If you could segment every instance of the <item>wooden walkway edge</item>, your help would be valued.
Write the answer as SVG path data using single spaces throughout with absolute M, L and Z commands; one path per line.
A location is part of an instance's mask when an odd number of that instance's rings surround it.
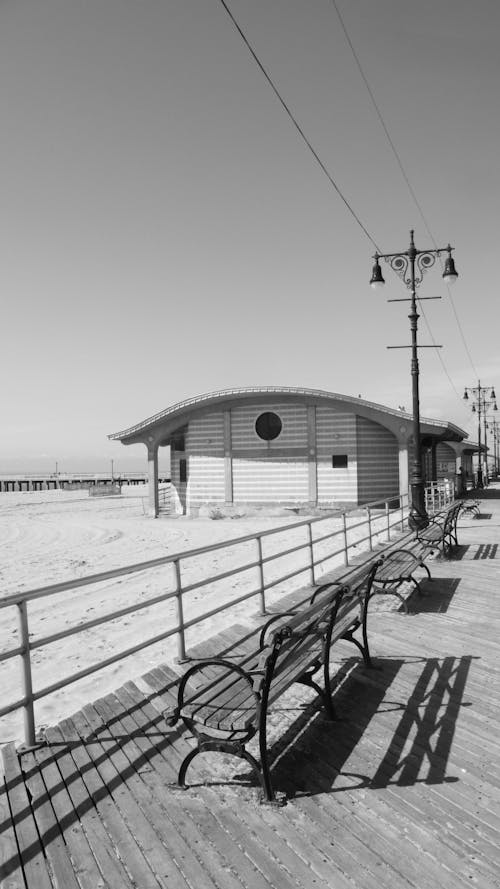
M 287 794 L 288 803 L 282 810 L 259 805 L 256 786 L 250 786 L 247 763 L 215 752 L 198 756 L 188 771 L 189 790 L 175 788 L 177 769 L 192 741 L 181 728 L 167 729 L 161 711 L 172 704 L 180 669 L 165 663 L 96 701 L 47 730 L 47 746 L 23 753 L 10 743 L 2 748 L 4 772 L 0 789 L 0 889 L 296 889 L 495 889 L 500 886 L 500 664 L 498 641 L 500 637 L 500 486 L 492 485 L 482 493 L 479 517 L 464 516 L 458 525 L 459 545 L 451 559 L 435 559 L 430 567 L 434 579 L 421 581 L 425 596 L 410 595 L 407 615 L 393 596 L 376 599 L 369 623 L 369 639 L 376 670 L 363 669 L 353 646 L 343 642 L 332 650 L 337 686 L 335 699 L 340 718 L 333 723 L 325 719 L 311 690 L 300 686 L 289 691 L 270 718 L 274 785 Z M 250 645 L 261 624 L 259 619 L 231 627 L 198 647 L 194 656 L 225 652 L 229 656 Z

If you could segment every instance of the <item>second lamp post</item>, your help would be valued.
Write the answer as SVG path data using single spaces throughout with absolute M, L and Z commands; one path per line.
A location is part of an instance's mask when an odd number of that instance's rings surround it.
M 410 246 L 405 252 L 386 254 L 376 253 L 370 283 L 372 287 L 377 288 L 385 284 L 379 260 L 384 259 L 399 276 L 411 292 L 409 317 L 410 321 L 411 345 L 391 348 L 412 348 L 411 365 L 413 429 L 413 456 L 410 480 L 411 501 L 408 524 L 412 530 L 421 529 L 429 523 L 425 503 L 425 492 L 422 465 L 422 451 L 420 433 L 419 378 L 417 331 L 418 318 L 416 288 L 422 281 L 424 272 L 433 266 L 438 256 L 445 252 L 448 252 L 442 277 L 448 285 L 454 283 L 458 277 L 451 252 L 453 248 L 449 245 L 445 248 L 429 250 L 419 250 L 414 246 L 414 230 L 410 230 Z

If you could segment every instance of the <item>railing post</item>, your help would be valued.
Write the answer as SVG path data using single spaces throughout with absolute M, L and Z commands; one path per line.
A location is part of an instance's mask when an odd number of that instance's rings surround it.
M 310 560 L 311 582 L 314 586 L 316 582 L 315 577 L 314 552 L 313 546 L 312 527 L 311 521 L 307 524 L 308 532 L 309 546 L 310 556 Z
M 349 561 L 348 550 L 347 531 L 346 518 L 346 514 L 344 510 L 342 513 L 343 528 L 344 548 L 344 565 L 348 567 Z
M 371 514 L 371 510 L 369 506 L 366 507 L 367 517 L 368 531 L 369 551 L 373 551 L 372 533 Z
M 260 536 L 257 536 L 256 538 L 258 549 L 259 572 L 260 578 L 260 615 L 263 616 L 266 614 L 265 585 L 264 578 L 263 557 L 262 544 L 262 540 Z
M 181 560 L 177 559 L 173 561 L 174 566 L 176 583 L 176 587 L 175 591 L 176 595 L 177 623 L 179 628 L 178 633 L 178 655 L 176 660 L 179 664 L 189 660 L 186 653 L 185 644 L 184 619 L 183 611 L 182 590 L 182 583 L 180 561 Z
M 17 602 L 18 618 L 18 625 L 20 640 L 23 649 L 21 654 L 22 664 L 22 675 L 23 695 L 27 701 L 23 707 L 24 729 L 25 744 L 29 747 L 36 746 L 34 709 L 31 664 L 29 641 L 29 632 L 27 606 L 26 601 Z
M 390 533 L 390 518 L 389 501 L 386 501 L 385 504 L 386 523 L 387 531 L 387 538 L 388 542 L 389 542 L 391 538 Z

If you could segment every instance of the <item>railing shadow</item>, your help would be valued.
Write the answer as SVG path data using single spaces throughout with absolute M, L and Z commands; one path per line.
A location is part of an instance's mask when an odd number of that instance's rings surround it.
M 342 718 L 334 723 L 329 722 L 317 711 L 307 713 L 291 727 L 296 739 L 285 737 L 277 747 L 281 748 L 290 742 L 290 746 L 276 757 L 273 775 L 274 785 L 289 797 L 341 792 L 346 790 L 383 788 L 392 785 L 436 784 L 459 781 L 458 777 L 446 773 L 458 714 L 462 706 L 471 706 L 462 699 L 473 656 L 451 657 L 416 659 L 423 667 L 408 701 L 390 701 L 385 698 L 386 692 L 399 671 L 408 660 L 379 660 L 378 665 L 383 667 L 374 683 L 361 681 L 355 670 L 342 688 L 339 705 Z M 373 744 L 364 734 L 369 722 L 380 718 L 384 721 L 386 730 L 393 726 L 387 749 L 373 772 L 353 774 L 345 767 L 358 744 Z M 296 731 L 307 718 L 307 727 L 297 740 Z M 396 725 L 390 714 L 399 711 L 401 715 Z
M 475 560 L 490 559 L 496 559 L 498 554 L 498 544 L 489 543 L 479 544 L 460 545 L 453 548 L 449 557 L 449 561 Z
M 337 688 L 334 697 L 338 718 L 333 722 L 326 719 L 316 700 L 305 707 L 299 717 L 293 719 L 271 749 L 273 780 L 276 790 L 285 792 L 288 797 L 333 793 L 360 788 L 379 788 L 391 785 L 412 785 L 418 782 L 433 784 L 459 780 L 446 772 L 457 718 L 461 706 L 469 706 L 462 698 L 473 656 L 422 659 L 407 657 L 374 660 L 375 670 L 364 669 L 354 657 L 345 661 L 336 677 Z M 21 757 L 22 771 L 5 779 L 8 793 L 15 794 L 30 784 L 30 777 L 41 776 L 39 793 L 35 796 L 25 790 L 26 805 L 18 807 L 13 821 L 0 826 L 7 829 L 11 823 L 18 834 L 35 818 L 39 835 L 22 849 L 22 865 L 34 858 L 55 839 L 92 812 L 102 799 L 113 796 L 113 791 L 148 766 L 164 775 L 167 768 L 175 781 L 178 753 L 174 755 L 173 746 L 185 743 L 182 730 L 167 731 L 162 716 L 150 703 L 156 693 L 152 692 L 149 697 L 132 693 L 119 704 L 118 712 L 107 717 L 97 701 L 74 721 L 68 720 L 49 732 L 49 746 L 36 754 L 31 753 Z M 390 738 L 386 751 L 372 772 L 353 774 L 345 767 L 354 751 L 360 743 L 373 745 L 373 741 L 364 735 L 370 722 L 381 719 Z M 400 669 L 412 662 L 423 666 L 408 701 L 392 700 L 386 696 Z M 117 754 L 121 756 L 122 768 L 86 796 L 81 794 L 81 781 L 87 782 L 87 774 L 97 772 Z M 71 801 L 64 817 L 43 829 L 44 819 L 36 816 L 58 792 L 67 793 Z M 0 867 L 0 878 L 6 880 L 19 866 L 19 857 L 13 853 Z M 45 769 L 53 769 L 49 788 L 44 785 Z M 171 681 L 166 679 L 165 692 L 170 692 Z M 117 706 L 117 698 L 107 695 L 110 700 Z M 80 791 L 73 792 L 73 785 L 80 785 Z M 394 713 L 401 714 L 394 724 Z

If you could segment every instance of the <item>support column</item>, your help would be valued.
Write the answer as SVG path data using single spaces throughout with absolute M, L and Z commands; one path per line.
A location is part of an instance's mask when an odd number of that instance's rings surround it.
M 317 452 L 316 429 L 316 407 L 313 405 L 307 407 L 307 425 L 308 453 L 307 457 L 308 463 L 308 498 L 311 505 L 316 506 L 318 502 L 317 467 Z
M 148 515 L 155 518 L 158 517 L 159 511 L 158 476 L 158 445 L 151 436 L 146 443 L 148 454 Z
M 432 478 L 426 481 L 433 481 L 433 482 L 437 481 L 437 442 L 433 440 L 431 447 L 431 472 Z
M 398 445 L 399 453 L 398 451 L 399 465 L 399 492 L 400 496 L 408 496 L 409 492 L 409 464 L 408 441 L 405 437 L 405 439 L 398 439 Z
M 233 481 L 232 458 L 232 446 L 231 423 L 231 412 L 228 410 L 224 412 L 224 499 L 226 504 L 233 504 Z

